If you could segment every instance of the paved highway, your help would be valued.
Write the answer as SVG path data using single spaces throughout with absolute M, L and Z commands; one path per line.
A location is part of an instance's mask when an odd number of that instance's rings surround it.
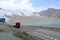
M 22 30 L 30 34 L 41 38 L 47 40 L 60 40 L 60 32 L 57 32 L 49 30 L 42 29 L 37 27 L 25 26 L 21 26 L 21 28 L 19 29 L 13 29 L 15 30 L 19 30 L 17 31 Z M 4 28 L 3 26 L 2 28 Z M 38 40 L 38 39 L 37 38 L 37 40 Z
M 26 26 L 25 27 L 21 27 L 21 29 L 32 35 L 42 38 L 46 40 L 60 40 L 60 33 L 58 32 L 52 31 L 50 30 L 40 29 L 36 27 L 32 27 Z

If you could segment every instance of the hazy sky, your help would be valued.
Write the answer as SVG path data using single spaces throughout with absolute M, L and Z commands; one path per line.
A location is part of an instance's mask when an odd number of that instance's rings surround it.
M 11 10 L 17 10 L 15 9 L 22 10 L 34 11 L 38 11 L 46 9 L 51 7 L 52 8 L 60 8 L 60 0 L 0 0 L 0 7 Z
M 55 7 L 60 8 L 60 0 L 30 0 L 30 1 L 33 5 L 35 7 L 44 7 L 42 8 L 46 7 L 45 8 L 51 7 Z
M 26 15 L 30 15 L 34 13 L 30 13 L 33 11 L 39 11 L 44 10 L 50 8 L 56 8 L 60 9 L 60 0 L 0 0 L 0 7 L 5 9 L 8 10 L 13 10 L 14 12 L 19 12 L 15 14 L 19 14 L 17 15 L 21 14 L 20 11 L 20 10 L 24 10 L 23 11 Z M 5 13 L 0 13 L 0 16 L 5 16 L 2 14 L 9 14 L 9 15 L 13 13 L 7 13 L 3 12 Z M 16 11 L 16 10 L 17 10 L 18 11 Z M 0 10 L 0 12 L 1 12 L 1 11 Z M 28 11 L 28 12 L 27 13 L 27 11 Z

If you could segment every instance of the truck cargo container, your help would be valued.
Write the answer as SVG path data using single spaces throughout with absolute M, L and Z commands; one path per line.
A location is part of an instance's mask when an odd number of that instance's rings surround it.
M 5 22 L 5 18 L 0 18 L 0 22 Z

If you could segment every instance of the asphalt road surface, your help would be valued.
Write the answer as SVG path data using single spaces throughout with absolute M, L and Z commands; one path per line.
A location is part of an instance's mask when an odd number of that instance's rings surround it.
M 41 38 L 47 40 L 60 40 L 60 32 L 57 32 L 49 30 L 42 29 L 37 27 L 25 26 L 21 26 L 21 28 L 16 30 L 19 30 L 17 31 L 22 30 L 30 34 Z M 5 25 L 2 25 L 1 28 L 3 28 L 4 28 Z M 38 39 L 37 38 L 37 40 L 38 40 Z M 3 26 L 3 27 L 2 27 L 2 26 Z
M 60 40 L 60 32 L 57 32 L 49 30 L 41 29 L 37 27 L 24 26 L 23 27 L 22 25 L 21 30 L 23 30 L 28 33 L 35 36 L 39 37 L 46 40 Z

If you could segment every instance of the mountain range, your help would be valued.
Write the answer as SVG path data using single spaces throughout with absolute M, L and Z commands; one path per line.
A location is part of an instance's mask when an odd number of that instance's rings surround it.
M 55 17 L 60 18 L 60 9 L 50 8 L 46 9 L 48 10 L 43 10 L 39 12 L 33 12 L 40 15 L 41 16 L 53 17 Z
M 30 24 L 60 24 L 60 9 L 49 8 L 49 9 L 41 11 L 42 12 L 36 12 L 32 13 L 37 15 L 32 16 L 34 15 L 28 16 L 23 15 L 21 16 L 13 13 L 15 13 L 15 12 L 7 10 L 0 8 L 0 14 L 1 12 L 0 16 L 2 14 L 3 15 L 8 18 L 9 18 L 9 23 L 11 24 L 15 24 L 13 23 L 19 22 L 23 25 L 27 24 L 25 25 Z M 13 15 L 9 16 L 10 14 L 14 14 Z M 9 15 L 5 15 L 8 14 L 9 14 Z M 40 16 L 35 16 L 38 15 Z M 18 13 L 19 13 L 19 12 L 18 11 Z M 21 12 L 20 11 L 20 13 L 21 13 Z
M 43 10 L 39 12 L 33 12 L 34 15 L 44 16 L 51 17 L 55 17 L 60 18 L 60 9 L 50 8 L 46 9 L 48 10 Z M 0 15 L 4 16 L 5 14 L 10 15 L 16 13 L 20 14 L 22 15 L 25 13 L 23 12 L 19 11 L 21 12 L 18 12 L 14 11 L 16 12 L 9 10 L 5 10 L 7 9 L 0 8 Z M 22 14 L 22 13 L 23 13 L 23 14 Z

